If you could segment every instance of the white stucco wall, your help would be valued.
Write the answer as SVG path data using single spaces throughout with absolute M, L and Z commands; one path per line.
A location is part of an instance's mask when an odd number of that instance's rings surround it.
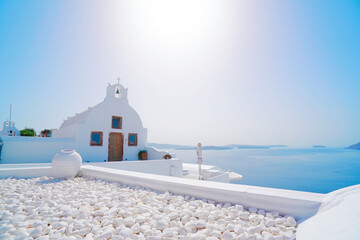
M 105 162 L 107 163 L 102 162 L 94 163 L 84 164 L 84 166 L 89 165 L 109 168 L 130 171 L 134 171 L 138 172 L 155 174 L 159 175 L 168 176 L 183 177 L 183 172 L 182 161 L 178 159 L 172 159 L 170 160 L 162 160 L 140 161 L 132 161 L 110 162 Z
M 170 153 L 166 151 L 162 151 L 157 149 L 153 147 L 146 147 L 146 148 L 148 155 L 148 159 L 163 159 L 164 155 L 169 154 L 170 154 Z M 172 157 L 174 157 L 173 155 Z
M 10 177 L 21 178 L 30 178 L 46 176 L 49 177 L 54 177 L 51 166 L 34 166 L 32 167 L 20 167 L 22 168 L 16 167 L 12 168 L 8 167 L 4 168 L 0 168 L 0 178 L 6 178 Z M 1 165 L 5 165 L 7 164 L 3 164 Z
M 138 152 L 146 148 L 147 140 L 147 129 L 143 128 L 141 120 L 139 116 L 133 108 L 128 103 L 125 99 L 109 98 L 107 100 L 92 108 L 84 122 L 78 124 L 78 128 L 76 136 L 76 142 L 77 150 L 82 157 L 84 162 L 89 161 L 91 162 L 108 160 L 108 155 L 109 133 L 123 133 L 123 160 L 138 160 Z M 103 133 L 103 142 L 102 146 L 90 146 L 90 137 L 92 131 L 99 131 Z M 128 133 L 136 133 L 138 138 L 138 146 L 128 146 Z M 122 117 L 122 129 L 118 129 L 112 128 L 112 116 L 117 116 Z
M 148 173 L 166 176 L 182 177 L 183 174 L 182 161 L 178 159 L 173 159 L 169 160 L 163 160 L 141 161 L 132 161 L 110 162 L 103 162 L 83 163 L 83 166 L 89 165 L 121 170 L 141 172 L 142 173 Z M 20 177 L 27 178 L 31 177 L 52 176 L 51 163 L 32 163 L 30 164 L 0 164 L 0 178 L 9 177 Z
M 25 137 L 17 136 L 13 137 L 7 136 L 1 136 L 3 143 L 1 154 L 1 159 L 0 163 L 4 164 L 9 163 L 49 163 L 52 159 L 56 153 L 63 149 L 75 149 L 75 143 L 74 139 L 64 138 L 52 138 L 30 137 Z
M 360 185 L 357 185 L 348 187 L 331 192 L 327 194 L 322 203 L 317 214 L 314 216 L 308 219 L 299 225 L 297 231 L 297 240 L 343 240 L 347 239 L 351 240 L 360 239 Z
M 53 133 L 53 137 L 59 137 L 74 136 L 76 149 L 82 157 L 84 162 L 99 162 L 108 161 L 109 137 L 110 133 L 123 133 L 123 160 L 138 160 L 138 154 L 140 150 L 145 150 L 147 145 L 147 129 L 144 128 L 140 118 L 136 111 L 129 105 L 127 98 L 127 90 L 122 85 L 118 84 L 110 85 L 107 88 L 107 94 L 104 101 L 89 109 L 65 120 L 61 127 Z M 90 144 L 91 132 L 103 132 L 102 146 L 91 146 Z M 112 116 L 117 116 L 122 118 L 122 129 L 112 128 Z M 128 133 L 137 133 L 137 146 L 128 146 Z M 120 92 L 117 96 L 115 92 L 118 87 Z
M 76 136 L 77 128 L 77 124 L 72 124 L 74 125 L 66 126 L 62 127 L 60 131 L 58 130 L 60 129 L 53 129 L 52 132 L 52 138 L 75 138 Z

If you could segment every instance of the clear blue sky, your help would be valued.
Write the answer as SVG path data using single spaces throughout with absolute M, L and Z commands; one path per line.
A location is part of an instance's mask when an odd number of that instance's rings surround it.
M 140 115 L 149 133 L 148 139 L 152 142 L 182 144 L 196 144 L 199 140 L 206 144 L 286 144 L 290 146 L 310 146 L 317 144 L 342 147 L 360 141 L 360 1 L 219 1 L 164 1 L 32 1 L 0 0 L 0 121 L 7 120 L 9 113 L 9 104 L 13 104 L 13 118 L 18 128 L 32 127 L 37 130 L 59 127 L 63 119 L 98 103 L 104 99 L 107 82 L 115 82 L 119 75 L 124 86 L 129 88 L 129 101 Z

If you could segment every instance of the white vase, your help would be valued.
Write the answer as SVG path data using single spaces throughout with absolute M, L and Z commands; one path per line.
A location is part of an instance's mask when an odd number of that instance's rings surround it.
M 61 150 L 61 152 L 55 155 L 52 161 L 52 171 L 54 175 L 58 178 L 75 177 L 78 173 L 81 167 L 82 161 L 82 159 L 79 153 L 78 153 L 74 150 Z

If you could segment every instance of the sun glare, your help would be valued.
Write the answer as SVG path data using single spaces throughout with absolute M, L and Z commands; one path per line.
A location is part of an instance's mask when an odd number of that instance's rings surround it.
M 195 44 L 202 40 L 208 28 L 211 15 L 213 11 L 211 9 L 213 5 L 206 3 L 206 1 L 174 1 L 159 0 L 155 1 L 137 1 L 133 2 L 133 15 L 136 19 L 137 24 L 142 33 L 146 35 L 147 39 L 152 39 L 152 45 L 165 50 L 176 48 L 180 50 Z

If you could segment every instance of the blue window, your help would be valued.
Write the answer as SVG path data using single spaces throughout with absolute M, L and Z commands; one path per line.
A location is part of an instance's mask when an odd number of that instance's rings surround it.
M 103 133 L 101 132 L 91 132 L 91 138 L 90 145 L 93 146 L 102 146 L 103 137 Z
M 128 146 L 137 146 L 137 134 L 135 133 L 129 133 L 128 138 Z
M 117 116 L 112 116 L 112 128 L 121 129 L 122 127 L 122 118 Z

